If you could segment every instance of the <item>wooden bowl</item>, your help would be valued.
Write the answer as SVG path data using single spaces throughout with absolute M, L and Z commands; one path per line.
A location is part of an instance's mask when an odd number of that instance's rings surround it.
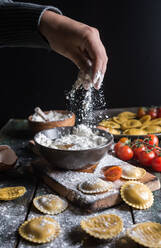
M 75 124 L 75 120 L 76 118 L 74 113 L 70 111 L 66 110 L 53 110 L 55 111 L 64 114 L 69 115 L 68 117 L 63 120 L 55 121 L 46 121 L 48 122 L 34 121 L 32 120 L 32 116 L 31 114 L 28 118 L 28 121 L 29 127 L 33 133 L 36 133 L 40 131 L 57 127 L 72 126 L 76 125 Z M 44 111 L 45 114 L 49 113 L 49 111 Z

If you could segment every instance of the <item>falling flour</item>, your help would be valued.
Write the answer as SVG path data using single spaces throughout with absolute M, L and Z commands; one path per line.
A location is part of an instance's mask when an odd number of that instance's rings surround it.
M 90 79 L 90 75 L 79 72 L 78 77 L 70 92 L 67 93 L 66 98 L 69 104 L 71 111 L 75 112 L 77 117 L 77 123 L 83 123 L 87 125 L 93 125 L 95 117 L 94 114 L 94 110 L 97 109 L 104 109 L 106 106 L 106 104 L 103 91 L 102 89 L 98 90 L 95 90 L 92 84 L 88 82 L 92 79 Z

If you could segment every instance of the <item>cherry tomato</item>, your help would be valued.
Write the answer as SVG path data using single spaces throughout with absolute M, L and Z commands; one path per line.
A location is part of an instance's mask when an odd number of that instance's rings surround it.
M 158 113 L 157 112 L 157 108 L 150 108 L 147 113 L 147 114 L 151 116 L 151 119 L 155 119 L 157 117 Z
M 125 143 L 129 141 L 130 140 L 126 137 L 122 137 L 119 141 L 123 143 Z
M 154 152 L 157 156 L 161 154 L 161 148 L 159 146 L 155 146 L 153 149 Z
M 111 181 L 115 181 L 121 177 L 122 173 L 122 168 L 118 166 L 113 166 L 109 168 L 104 172 L 104 174 L 107 180 Z
M 127 137 L 123 137 L 115 144 L 114 149 L 117 156 L 117 152 L 119 147 L 129 143 L 131 142 Z
M 157 110 L 157 118 L 161 118 L 161 108 L 160 106 Z
M 151 139 L 148 141 L 146 141 L 147 144 L 154 145 L 158 146 L 159 142 L 159 140 L 157 136 L 153 134 L 148 134 L 150 135 L 146 135 L 146 139 L 147 138 Z
M 156 171 L 161 172 L 161 156 L 159 156 L 155 157 L 152 161 L 152 169 Z
M 134 149 L 140 146 L 142 144 L 139 144 L 143 142 L 143 140 L 141 139 L 134 139 L 132 143 L 132 149 Z
M 134 159 L 139 160 L 139 156 L 142 151 L 145 151 L 146 147 L 142 144 L 141 144 L 137 147 L 133 148 L 134 155 Z
M 132 159 L 133 157 L 133 152 L 131 148 L 127 145 L 122 145 L 124 146 L 121 146 L 118 148 L 117 155 L 120 159 L 125 161 L 128 160 Z
M 115 144 L 114 149 L 114 150 L 117 156 L 117 154 L 118 150 L 120 146 L 124 146 L 125 145 L 121 142 L 119 141 Z
M 152 163 L 152 161 L 155 157 L 156 156 L 154 152 L 152 151 L 141 151 L 143 152 L 139 153 L 139 161 L 142 165 L 146 166 L 150 166 Z
M 145 114 L 146 116 L 147 109 L 144 107 L 140 107 L 139 109 L 138 107 L 137 116 L 139 118 L 140 118 L 144 116 Z

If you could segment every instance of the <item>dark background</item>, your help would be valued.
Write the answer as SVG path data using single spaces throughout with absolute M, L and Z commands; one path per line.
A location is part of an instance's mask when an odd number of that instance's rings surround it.
M 75 19 L 86 23 L 99 29 L 102 40 L 106 48 L 109 59 L 108 67 L 104 82 L 104 94 L 109 107 L 117 107 L 161 105 L 161 0 L 148 0 L 123 1 L 115 0 L 89 1 L 52 0 L 53 4 L 62 10 L 63 14 Z M 0 104 L 1 108 L 0 125 L 2 125 L 10 118 L 25 118 L 33 112 L 35 106 L 40 106 L 43 110 L 54 109 L 66 109 L 64 91 L 70 89 L 76 78 L 77 74 L 77 67 L 65 58 L 53 52 L 49 52 L 42 49 L 16 48 L 4 48 L 0 50 L 0 80 L 1 84 Z M 49 2 L 44 0 L 45 5 Z

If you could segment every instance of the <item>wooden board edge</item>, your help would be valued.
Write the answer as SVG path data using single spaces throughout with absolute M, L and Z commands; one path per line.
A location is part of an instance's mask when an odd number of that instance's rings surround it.
M 160 189 L 160 187 L 161 187 L 159 178 L 155 176 L 151 181 L 143 183 L 145 184 L 145 185 L 149 187 L 151 191 L 155 191 Z
M 73 190 L 69 189 L 64 186 L 61 185 L 57 182 L 49 177 L 49 176 L 46 175 L 42 177 L 44 182 L 45 183 L 53 190 L 59 194 L 63 197 L 70 201 L 73 204 L 77 205 L 79 207 L 84 208 L 86 209 L 91 208 L 91 204 L 87 203 L 87 202 L 82 200 L 80 203 L 80 198 L 77 192 Z
M 107 197 L 100 199 L 97 200 L 90 203 L 87 202 L 82 200 L 80 205 L 80 198 L 78 194 L 78 193 L 73 190 L 68 189 L 61 185 L 57 182 L 50 178 L 50 177 L 46 175 L 42 177 L 45 184 L 46 184 L 53 190 L 59 194 L 63 197 L 69 200 L 71 203 L 76 205 L 82 208 L 87 212 L 93 212 L 107 208 L 114 206 L 112 205 L 117 205 L 122 202 L 122 200 L 119 193 L 119 189 L 115 194 L 112 195 L 112 199 Z

